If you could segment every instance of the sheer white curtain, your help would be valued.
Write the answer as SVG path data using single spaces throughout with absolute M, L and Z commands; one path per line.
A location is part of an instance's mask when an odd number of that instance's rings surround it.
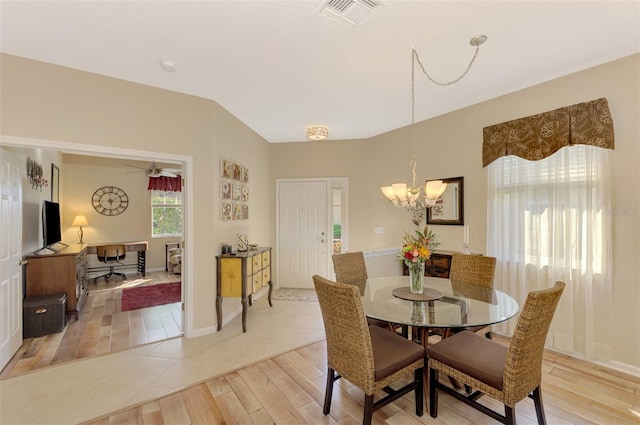
M 609 335 L 611 323 L 611 246 L 608 149 L 584 145 L 561 148 L 550 157 L 537 161 L 529 161 L 513 156 L 503 157 L 488 165 L 488 255 L 497 257 L 495 288 L 510 294 L 522 305 L 528 292 L 551 287 L 558 280 L 566 282 L 566 287 L 550 328 L 547 345 L 563 351 L 583 354 L 586 359 L 610 360 L 611 354 Z M 493 326 L 496 331 L 511 335 L 516 321 L 512 320 L 504 324 Z

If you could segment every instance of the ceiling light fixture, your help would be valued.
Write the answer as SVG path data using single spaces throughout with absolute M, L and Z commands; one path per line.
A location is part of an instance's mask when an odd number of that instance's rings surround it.
M 173 61 L 169 59 L 161 59 L 160 61 L 160 65 L 161 67 L 164 71 L 173 73 L 177 71 L 177 66 L 174 61 Z
M 424 195 L 420 195 L 422 187 L 416 187 L 416 178 L 415 139 L 415 63 L 417 62 L 428 80 L 437 85 L 442 86 L 449 86 L 458 82 L 469 72 L 478 54 L 480 46 L 487 40 L 487 35 L 479 35 L 472 37 L 469 43 L 477 48 L 466 70 L 457 78 L 444 84 L 433 79 L 426 71 L 415 49 L 412 49 L 411 70 L 411 100 L 412 104 L 411 113 L 411 159 L 409 163 L 412 175 L 412 185 L 410 186 L 404 183 L 396 183 L 389 186 L 381 187 L 382 192 L 395 207 L 400 208 L 406 208 L 412 214 L 412 222 L 417 226 L 419 226 L 427 209 L 433 206 L 446 189 L 447 185 L 442 180 L 428 181 L 424 187 Z
M 315 141 L 319 141 L 327 139 L 328 135 L 328 128 L 323 125 L 312 125 L 307 127 L 307 139 Z

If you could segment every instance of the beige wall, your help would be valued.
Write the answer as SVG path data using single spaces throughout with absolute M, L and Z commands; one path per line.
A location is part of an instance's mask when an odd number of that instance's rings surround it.
M 235 233 L 248 233 L 251 242 L 272 246 L 275 239 L 275 178 L 308 177 L 350 177 L 350 250 L 368 250 L 400 246 L 401 233 L 412 228 L 407 212 L 394 209 L 385 202 L 378 187 L 394 182 L 410 180 L 408 128 L 400 129 L 365 140 L 329 141 L 318 143 L 269 144 L 215 102 L 2 54 L 0 81 L 2 92 L 0 103 L 1 134 L 98 146 L 109 146 L 193 157 L 194 210 L 193 297 L 195 334 L 211 331 L 215 324 L 215 278 L 214 255 L 218 253 L 221 241 L 235 244 Z M 639 303 L 640 201 L 639 148 L 640 132 L 638 128 L 640 55 L 634 56 L 581 72 L 420 123 L 417 129 L 418 178 L 423 179 L 465 176 L 465 220 L 471 227 L 470 245 L 474 252 L 486 253 L 486 172 L 481 167 L 482 127 L 495 123 L 600 97 L 608 97 L 615 124 L 616 148 L 611 157 L 613 209 L 631 213 L 613 217 L 615 326 L 611 331 L 614 361 L 640 368 Z M 250 169 L 251 210 L 249 222 L 219 222 L 219 157 L 240 161 Z M 440 237 L 443 249 L 461 249 L 463 228 L 459 226 L 432 226 Z M 385 228 L 382 235 L 372 233 L 376 225 Z M 238 307 L 229 300 L 224 305 L 229 311 Z
M 147 189 L 149 179 L 144 172 L 131 172 L 136 169 L 126 165 L 134 165 L 144 168 L 150 164 L 146 162 L 79 155 L 65 154 L 63 158 L 62 176 L 64 191 L 62 203 L 63 240 L 68 243 L 78 243 L 77 228 L 70 226 L 76 214 L 85 214 L 90 225 L 83 228 L 85 243 L 99 243 L 135 241 L 146 241 L 150 244 L 146 256 L 146 266 L 148 271 L 165 270 L 165 242 L 178 242 L 182 238 L 151 238 L 151 220 L 150 193 Z M 106 216 L 96 212 L 91 203 L 93 193 L 102 186 L 115 186 L 126 192 L 130 203 L 122 214 L 115 216 Z M 131 253 L 125 261 L 134 264 L 137 257 Z M 90 266 L 97 265 L 95 256 L 90 256 Z
M 236 232 L 246 233 L 253 242 L 272 246 L 271 231 L 273 216 L 271 210 L 273 187 L 270 173 L 268 143 L 213 101 L 194 97 L 3 54 L 0 63 L 0 84 L 2 91 L 0 102 L 1 135 L 100 147 L 154 153 L 191 157 L 193 162 L 193 193 L 187 194 L 193 200 L 193 220 L 186 224 L 194 228 L 193 252 L 187 253 L 193 265 L 191 298 L 193 314 L 190 325 L 194 335 L 215 331 L 215 257 L 222 241 L 231 242 Z M 219 160 L 221 155 L 241 162 L 250 169 L 250 220 L 224 224 L 219 221 Z M 232 299 L 225 302 L 225 309 L 237 309 L 239 301 Z
M 22 176 L 23 198 L 22 208 L 23 220 L 22 245 L 23 253 L 31 253 L 43 247 L 42 210 L 42 205 L 44 200 L 51 200 L 51 165 L 54 164 L 60 169 L 62 168 L 62 153 L 46 149 L 32 148 L 22 148 L 4 147 L 7 151 L 12 152 L 25 167 L 25 172 Z M 26 164 L 27 158 L 30 158 L 42 166 L 43 172 L 43 177 L 47 179 L 48 183 L 47 187 L 37 188 L 33 188 L 30 183 L 26 175 Z M 59 196 L 61 202 L 64 192 L 61 180 Z
M 616 148 L 611 154 L 612 186 L 612 209 L 620 214 L 612 214 L 613 236 L 613 275 L 614 326 L 611 330 L 614 361 L 640 368 L 640 308 L 640 262 L 638 257 L 640 250 L 640 99 L 640 54 L 629 57 L 422 122 L 417 125 L 417 173 L 420 180 L 464 176 L 465 222 L 470 225 L 470 245 L 473 252 L 486 253 L 486 173 L 481 163 L 482 127 L 600 97 L 608 98 L 615 126 Z M 344 176 L 349 178 L 350 250 L 367 250 L 399 247 L 402 233 L 413 228 L 408 212 L 391 207 L 380 192 L 379 186 L 402 181 L 409 182 L 411 177 L 408 162 L 410 158 L 408 128 L 403 128 L 365 140 L 327 141 L 318 143 L 275 144 L 271 146 L 274 178 Z M 463 242 L 463 226 L 433 226 L 432 230 L 437 233 L 443 249 L 460 250 Z M 373 234 L 376 226 L 384 226 L 384 234 Z

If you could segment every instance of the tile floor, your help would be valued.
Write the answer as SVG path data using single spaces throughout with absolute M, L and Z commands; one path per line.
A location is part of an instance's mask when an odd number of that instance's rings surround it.
M 312 301 L 288 301 L 274 300 L 270 308 L 265 297 L 254 301 L 247 314 L 247 333 L 242 333 L 240 316 L 236 317 L 215 334 L 190 339 L 178 338 L 151 344 L 117 353 L 62 364 L 0 381 L 0 424 L 77 424 L 172 392 L 246 365 L 321 339 L 325 336 L 319 304 Z

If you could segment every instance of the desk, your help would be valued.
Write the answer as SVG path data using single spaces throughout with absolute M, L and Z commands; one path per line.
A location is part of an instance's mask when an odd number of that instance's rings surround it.
M 407 287 L 409 283 L 409 276 L 392 276 L 367 279 L 364 290 L 361 294 L 363 307 L 366 316 L 375 319 L 386 321 L 397 324 L 422 328 L 462 328 L 474 326 L 487 326 L 508 320 L 517 314 L 519 308 L 518 304 L 512 297 L 498 290 L 474 286 L 441 278 L 425 277 L 425 288 L 434 289 L 442 293 L 442 298 L 432 301 L 411 301 L 399 298 L 392 294 L 393 289 L 399 287 Z M 422 342 L 426 347 L 426 341 L 424 337 Z
M 148 249 L 148 241 L 138 241 L 136 242 L 113 242 L 93 244 L 89 244 L 87 247 L 87 254 L 97 255 L 97 247 L 102 245 L 117 244 L 124 244 L 126 252 L 137 252 L 137 264 L 129 264 L 121 267 L 127 267 L 136 266 L 137 272 L 146 277 L 146 252 Z M 87 270 L 90 271 L 97 271 L 104 270 L 108 271 L 108 266 L 106 269 L 103 267 L 92 267 Z

